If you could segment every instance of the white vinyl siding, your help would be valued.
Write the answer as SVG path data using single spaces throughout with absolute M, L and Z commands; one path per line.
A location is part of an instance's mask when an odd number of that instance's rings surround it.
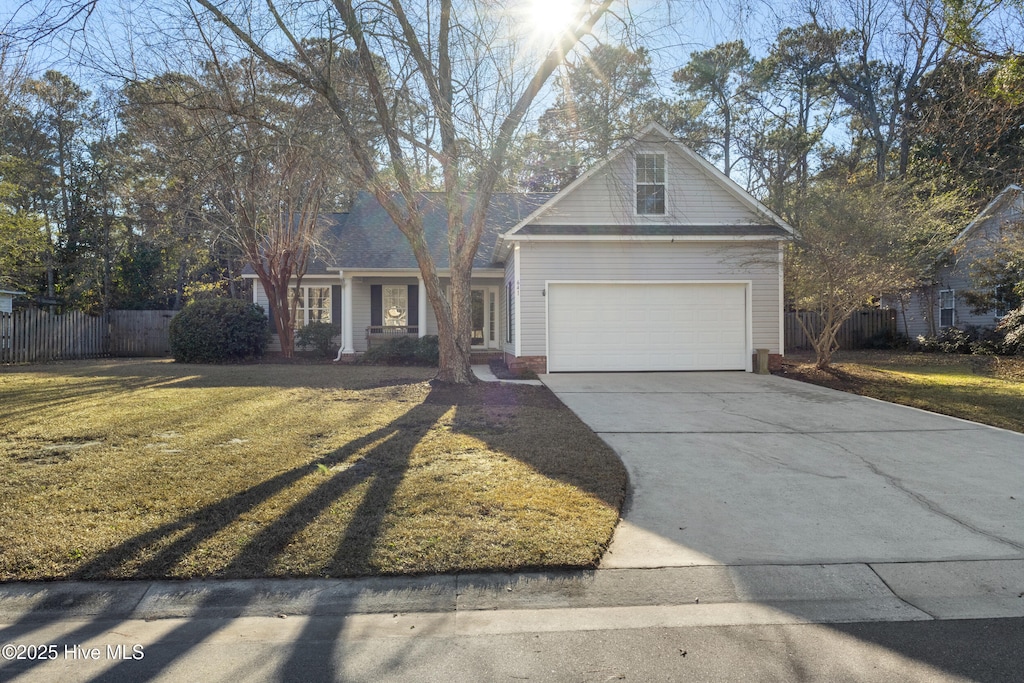
M 352 296 L 352 308 L 353 350 L 358 353 L 367 351 L 366 331 L 371 322 L 371 296 L 370 283 L 355 281 L 353 285 Z M 363 278 L 355 278 L 359 280 Z
M 772 353 L 779 353 L 780 323 L 779 315 L 781 296 L 778 272 L 778 247 L 775 242 L 732 244 L 722 243 L 614 242 L 570 243 L 548 242 L 523 242 L 520 246 L 520 280 L 517 295 L 519 299 L 521 356 L 546 356 L 546 315 L 545 286 L 550 281 L 726 281 L 750 280 L 751 286 L 752 349 L 767 348 Z
M 504 330 L 501 336 L 501 347 L 507 353 L 515 355 L 515 333 L 516 321 L 515 310 L 516 288 L 515 269 L 514 264 L 517 251 L 512 251 L 506 263 L 506 270 L 502 290 Z
M 333 292 L 330 288 L 341 283 L 337 278 L 331 279 L 306 277 L 302 280 L 302 288 L 308 292 L 310 288 L 327 288 L 327 296 L 330 297 Z M 266 293 L 258 279 L 253 279 L 253 302 L 262 308 L 268 317 L 270 317 L 270 307 Z M 274 352 L 280 352 L 280 342 L 276 332 L 270 335 L 267 351 Z M 329 301 L 321 312 L 325 312 L 329 321 L 332 313 Z M 342 336 L 339 334 L 336 338 L 339 344 Z M 340 321 L 335 323 L 340 325 Z
M 548 211 L 543 212 L 533 223 L 541 225 L 618 225 L 667 223 L 689 225 L 737 225 L 768 222 L 689 159 L 673 145 L 641 145 L 636 148 L 636 154 L 651 153 L 665 154 L 666 205 L 664 214 L 636 215 L 636 175 L 634 154 L 622 153 L 593 176 L 563 197 Z
M 984 311 L 976 314 L 959 293 L 973 289 L 974 285 L 969 275 L 968 260 L 964 259 L 956 267 L 948 266 L 940 268 L 935 286 L 910 292 L 902 302 L 896 297 L 885 297 L 882 303 L 896 309 L 897 329 L 912 339 L 922 336 L 934 336 L 944 329 L 940 322 L 941 310 L 940 292 L 949 290 L 956 292 L 953 312 L 954 326 L 961 328 L 971 326 L 981 328 L 992 328 L 999 322 L 995 311 Z

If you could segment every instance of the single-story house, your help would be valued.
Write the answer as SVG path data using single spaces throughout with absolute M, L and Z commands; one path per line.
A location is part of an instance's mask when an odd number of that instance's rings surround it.
M 950 327 L 994 328 L 1007 311 L 997 309 L 976 313 L 965 299 L 965 293 L 977 289 L 972 277 L 972 265 L 979 259 L 991 256 L 1004 237 L 1008 227 L 1024 220 L 1024 190 L 1016 185 L 1010 185 L 997 195 L 953 240 L 937 261 L 930 283 L 898 296 L 883 297 L 882 304 L 897 310 L 897 329 L 908 337 L 933 336 Z
M 557 194 L 496 194 L 489 209 L 487 225 L 474 265 L 472 285 L 473 348 L 503 356 L 510 368 L 540 371 L 753 370 L 755 350 L 766 349 L 776 361 L 783 352 L 782 244 L 792 235 L 792 228 L 661 126 L 651 123 L 634 139 Z M 436 334 L 437 326 L 410 246 L 373 197 L 362 192 L 348 213 L 330 216 L 326 254 L 320 256 L 303 279 L 298 325 L 319 319 L 341 324 L 341 354 L 359 354 L 379 336 Z M 434 252 L 443 285 L 447 274 L 446 218 L 441 194 L 422 194 L 426 237 Z M 256 281 L 253 300 L 266 308 L 266 296 Z

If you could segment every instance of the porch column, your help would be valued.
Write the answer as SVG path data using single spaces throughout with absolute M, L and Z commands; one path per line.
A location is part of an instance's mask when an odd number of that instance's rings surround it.
M 351 276 L 345 277 L 343 274 L 342 297 L 342 345 L 341 354 L 354 354 L 353 339 L 353 316 L 352 303 L 353 279 Z
M 418 313 L 419 317 L 418 326 L 418 337 L 423 338 L 426 334 L 427 299 L 423 278 L 420 274 L 418 277 Z

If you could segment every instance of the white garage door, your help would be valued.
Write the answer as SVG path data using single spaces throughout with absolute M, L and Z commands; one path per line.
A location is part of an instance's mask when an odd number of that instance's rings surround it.
M 649 283 L 637 284 L 553 283 L 548 286 L 548 371 L 746 370 L 751 361 L 747 341 L 746 284 L 725 283 Z

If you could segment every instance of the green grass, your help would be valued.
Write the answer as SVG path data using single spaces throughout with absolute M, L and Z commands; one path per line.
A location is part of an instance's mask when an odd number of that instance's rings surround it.
M 889 401 L 996 426 L 1024 433 L 1024 358 L 989 357 L 952 354 L 933 354 L 879 351 L 859 351 L 838 353 L 831 374 L 814 370 L 809 360 L 801 357 L 790 357 L 784 374 L 803 380 Z
M 462 389 L 431 387 L 429 369 L 318 365 L 182 365 L 164 361 L 108 361 L 0 368 L 0 515 L 5 523 L 0 545 L 0 580 L 373 575 L 595 566 L 610 539 L 624 496 L 626 476 L 620 460 L 545 388 L 484 384 Z

